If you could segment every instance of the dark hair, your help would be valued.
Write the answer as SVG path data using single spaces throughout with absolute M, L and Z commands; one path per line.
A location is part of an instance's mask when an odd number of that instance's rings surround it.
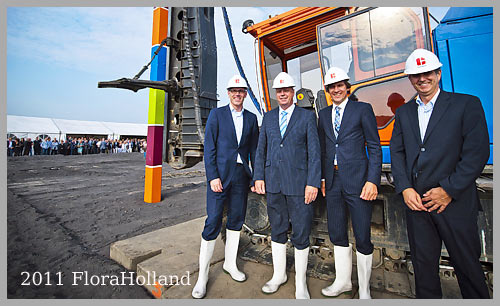
M 343 80 L 343 81 L 349 91 L 350 87 L 351 89 L 351 84 L 346 80 Z M 328 91 L 331 84 L 330 84 L 326 86 L 326 90 Z

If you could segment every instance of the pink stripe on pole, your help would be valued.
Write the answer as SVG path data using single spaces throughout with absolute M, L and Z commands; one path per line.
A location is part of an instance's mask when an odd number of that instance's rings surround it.
M 146 165 L 153 166 L 162 165 L 162 156 L 163 138 L 163 134 L 164 126 L 148 126 L 147 146 Z

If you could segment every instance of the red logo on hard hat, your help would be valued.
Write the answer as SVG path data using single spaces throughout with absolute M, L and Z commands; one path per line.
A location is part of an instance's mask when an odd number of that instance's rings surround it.
M 331 73 L 331 77 L 332 79 L 335 78 L 335 73 Z
M 236 78 L 235 83 L 239 83 L 240 81 L 241 80 L 237 79 Z
M 417 58 L 416 60 L 417 66 L 420 66 L 426 64 L 425 58 L 421 57 L 422 58 Z
M 284 80 L 282 78 L 280 81 L 280 84 L 284 83 Z

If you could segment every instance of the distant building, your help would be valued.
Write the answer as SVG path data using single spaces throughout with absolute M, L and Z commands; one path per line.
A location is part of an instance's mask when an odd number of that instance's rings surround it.
M 147 138 L 148 125 L 146 124 L 109 122 L 73 120 L 49 118 L 34 117 L 7 115 L 7 137 L 28 138 L 34 139 L 37 137 L 44 137 L 48 136 L 52 138 L 61 139 L 65 140 L 69 137 L 75 138 L 80 137 L 94 137 L 114 139 L 139 138 Z

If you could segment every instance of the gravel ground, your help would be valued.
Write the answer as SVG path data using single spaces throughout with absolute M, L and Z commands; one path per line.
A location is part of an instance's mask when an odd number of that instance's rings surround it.
M 144 203 L 143 198 L 145 163 L 142 153 L 122 153 L 79 156 L 52 156 L 8 157 L 7 167 L 8 275 L 8 298 L 153 298 L 142 286 L 92 286 L 80 281 L 73 285 L 73 272 L 88 271 L 88 275 L 119 275 L 127 270 L 109 258 L 109 247 L 111 243 L 203 216 L 205 212 L 205 193 L 206 185 L 204 168 L 202 162 L 191 169 L 175 170 L 163 164 L 162 202 L 153 204 Z M 31 285 L 22 285 L 26 281 Z

